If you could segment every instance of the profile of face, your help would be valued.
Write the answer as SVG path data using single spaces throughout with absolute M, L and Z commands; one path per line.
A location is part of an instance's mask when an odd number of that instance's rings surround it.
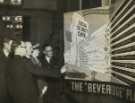
M 12 40 L 7 41 L 9 42 L 4 42 L 4 49 L 8 52 L 12 51 L 11 50 L 11 46 L 13 42 Z
M 34 58 L 38 57 L 40 52 L 39 49 L 35 49 L 34 51 L 33 49 L 32 55 Z
M 45 47 L 43 52 L 46 56 L 51 58 L 53 55 L 53 50 L 52 46 L 47 46 Z
M 25 42 L 26 52 L 27 52 L 27 56 L 30 56 L 33 50 L 31 42 Z
M 24 48 L 25 46 L 25 42 L 23 41 L 19 42 L 21 43 L 20 46 Z

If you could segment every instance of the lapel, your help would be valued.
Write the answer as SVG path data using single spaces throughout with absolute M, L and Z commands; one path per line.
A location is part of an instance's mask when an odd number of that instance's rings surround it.
M 45 59 L 47 58 L 44 58 L 42 64 L 43 67 L 47 67 L 51 64 Z
M 50 62 L 48 62 L 46 58 L 44 58 L 44 62 L 46 62 L 46 64 L 51 65 L 53 64 L 53 56 L 50 60 Z
M 42 64 L 42 66 L 49 69 L 49 68 L 53 68 L 53 63 L 54 65 L 53 61 L 54 62 L 53 58 L 50 59 L 50 63 L 48 62 L 46 58 L 44 58 Z
M 49 63 L 46 58 L 45 56 L 43 60 L 45 62 L 43 63 L 49 64 Z

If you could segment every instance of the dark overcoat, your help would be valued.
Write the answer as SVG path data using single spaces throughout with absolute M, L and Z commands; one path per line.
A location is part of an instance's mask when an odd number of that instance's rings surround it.
M 8 63 L 8 58 L 5 57 L 3 53 L 0 53 L 0 103 L 12 103 L 10 100 L 10 95 L 9 97 L 7 86 L 6 73 L 6 67 Z
M 13 57 L 15 58 L 10 59 L 10 63 L 7 70 L 7 78 L 8 88 L 9 94 L 12 98 L 13 103 L 38 103 L 38 89 L 37 84 L 35 79 L 29 71 L 29 68 L 31 64 L 28 63 L 26 58 L 22 58 L 18 56 Z
M 42 68 L 45 72 L 49 73 L 48 74 L 45 79 L 48 85 L 48 89 L 46 94 L 44 96 L 44 103 L 64 103 L 62 102 L 63 100 L 62 96 L 61 92 L 62 94 L 62 88 L 63 90 L 61 80 L 61 75 L 60 70 L 63 64 L 63 62 L 58 60 L 59 59 L 53 58 L 49 61 L 51 62 L 49 64 L 46 59 L 42 59 L 41 62 L 42 60 Z

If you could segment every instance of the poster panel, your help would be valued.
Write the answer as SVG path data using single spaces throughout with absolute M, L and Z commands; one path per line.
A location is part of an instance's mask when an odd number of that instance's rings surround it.
M 93 80 L 92 79 L 96 80 L 107 81 L 111 81 L 110 66 L 109 44 L 109 40 L 107 36 L 108 35 L 106 31 L 107 29 L 108 24 L 107 23 L 108 21 L 106 20 L 105 22 L 101 22 L 99 27 L 96 27 L 96 23 L 92 24 L 89 24 L 90 21 L 91 21 L 97 22 L 96 21 L 96 19 L 92 20 L 93 18 L 92 16 L 91 20 L 88 20 L 80 14 L 76 12 L 72 13 L 69 13 L 65 14 L 65 26 L 64 30 L 65 44 L 65 61 L 67 65 L 66 65 L 69 69 L 67 70 L 72 69 L 73 71 L 77 71 L 83 73 L 87 75 L 87 77 L 83 79 L 89 80 Z M 97 17 L 98 16 L 103 18 L 103 17 L 107 18 L 107 16 L 101 15 L 91 15 Z M 93 24 L 95 27 L 93 31 L 92 33 L 89 29 L 93 29 Z

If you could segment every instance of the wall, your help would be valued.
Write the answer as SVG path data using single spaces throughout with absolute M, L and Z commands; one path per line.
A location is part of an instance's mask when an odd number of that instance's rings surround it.
M 57 0 L 24 0 L 24 3 L 23 8 L 30 8 L 34 9 L 32 8 L 39 9 L 43 9 L 52 10 L 56 10 L 57 8 Z
M 30 40 L 34 42 L 40 42 L 42 45 L 46 40 L 47 42 L 47 38 L 48 39 L 50 34 L 51 34 L 53 30 L 52 29 L 52 14 L 48 13 L 44 13 L 41 17 L 41 15 L 33 15 L 30 20 Z

